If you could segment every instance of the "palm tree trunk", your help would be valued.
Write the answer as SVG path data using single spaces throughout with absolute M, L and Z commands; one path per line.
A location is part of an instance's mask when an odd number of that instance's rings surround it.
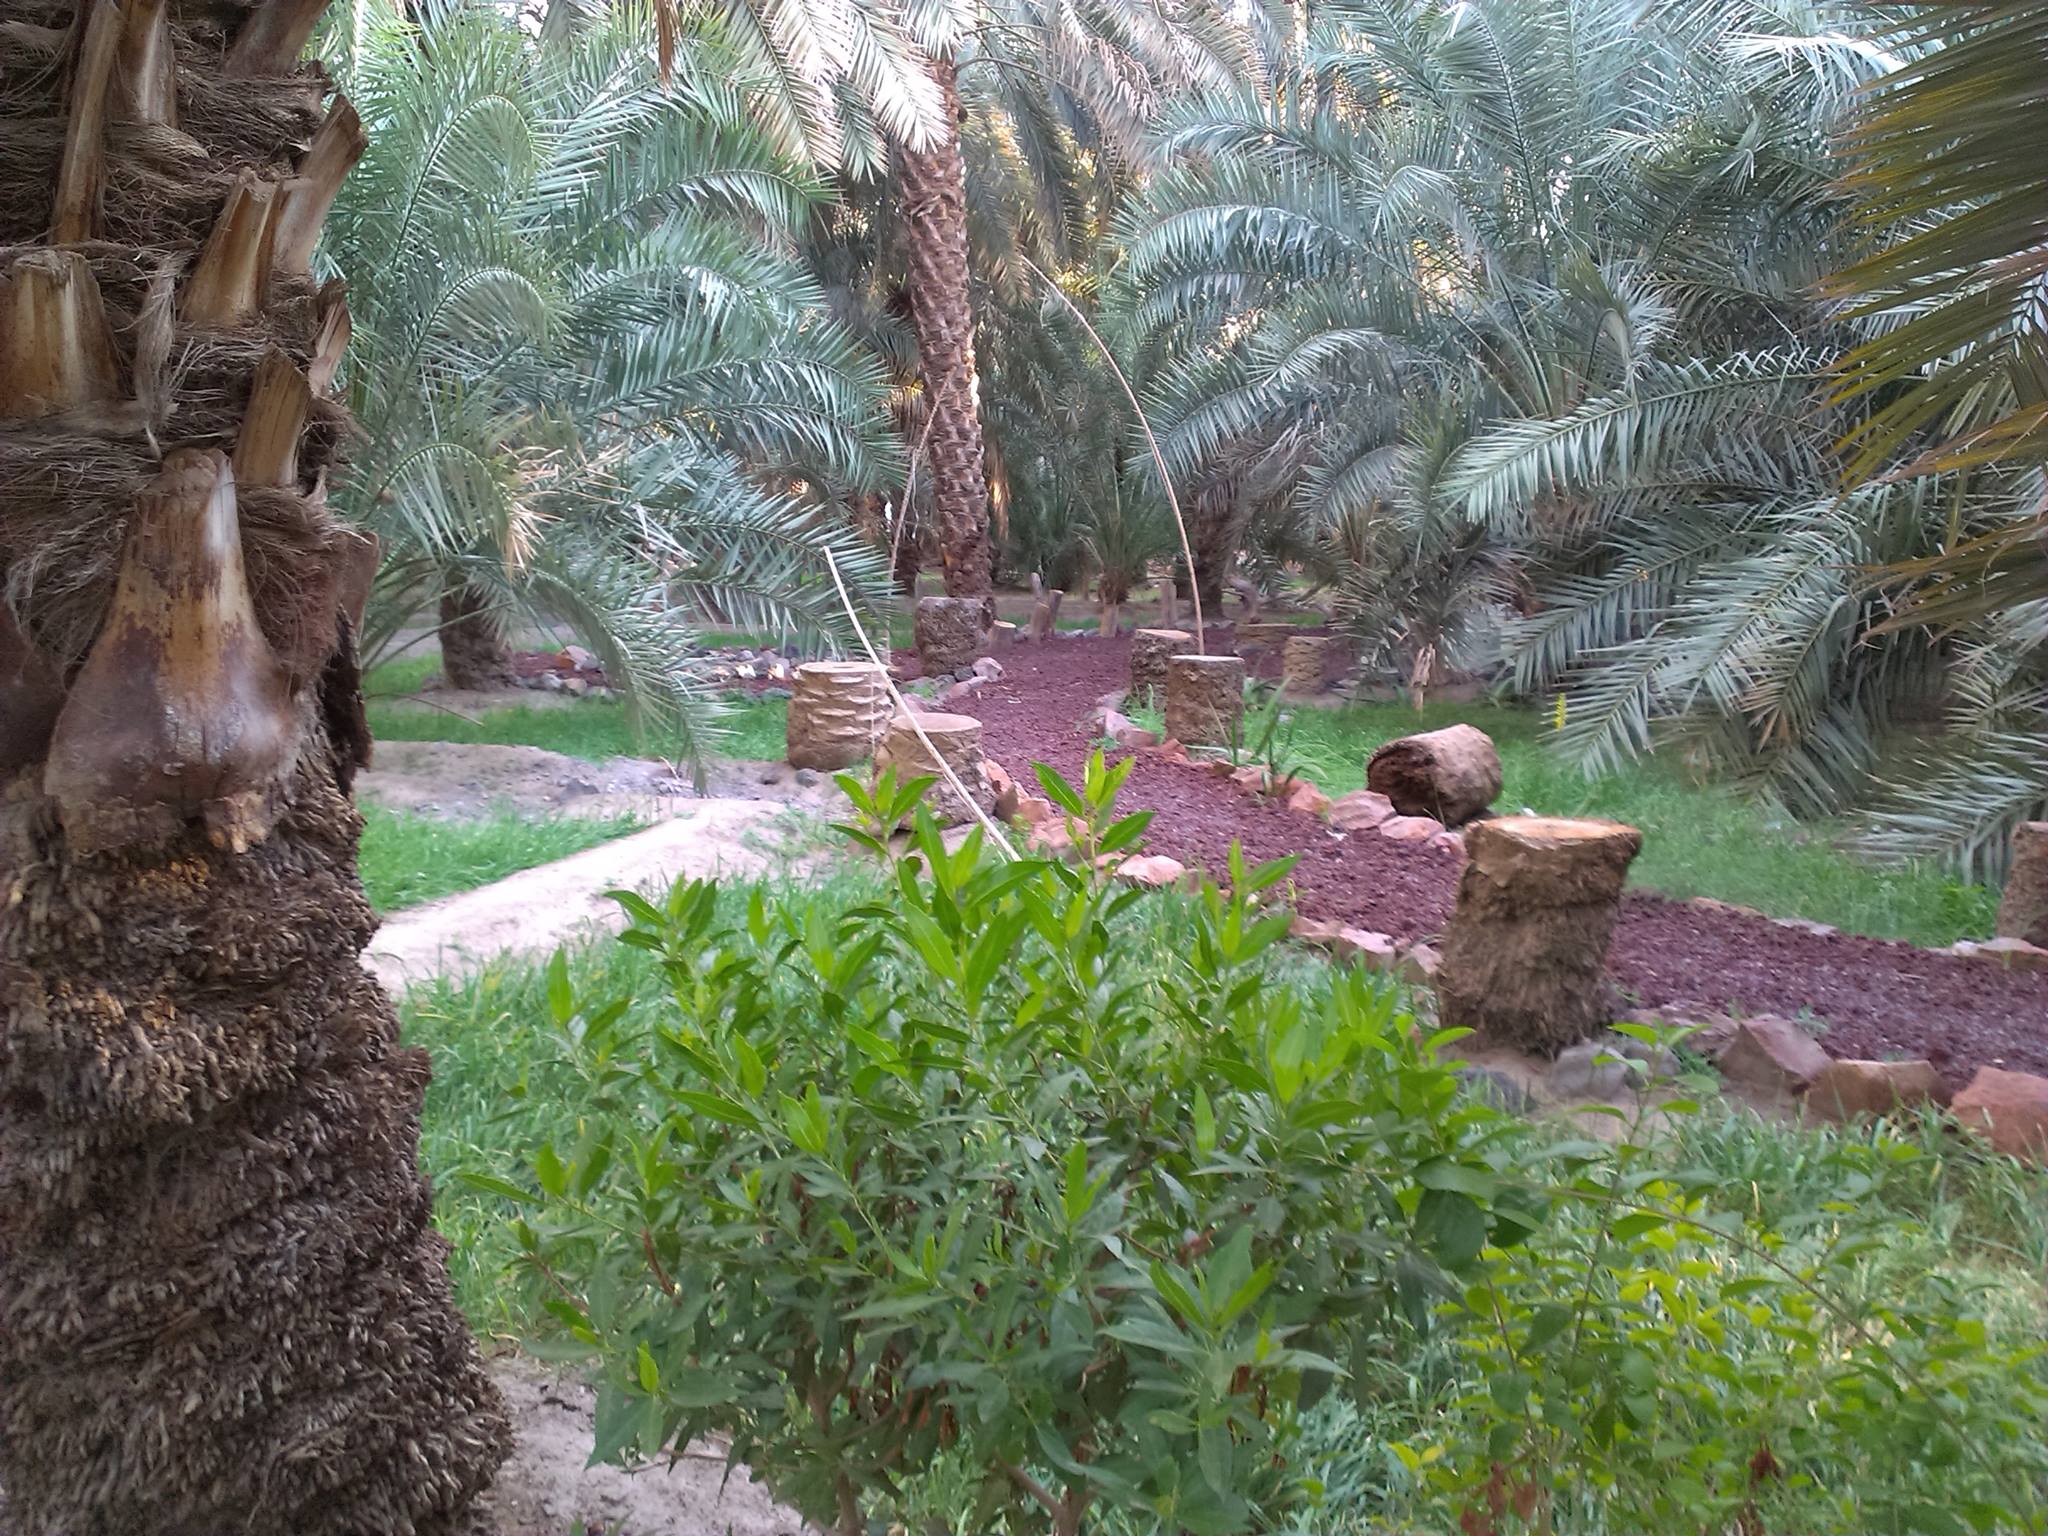
M 0 1238 L 0 1487 L 12 1536 L 370 1536 L 453 1532 L 505 1453 L 508 1425 L 451 1293 L 416 1147 L 427 1060 L 401 1047 L 392 1004 L 358 960 L 375 924 L 356 875 L 352 778 L 366 751 L 351 607 L 373 545 L 329 516 L 323 488 L 346 419 L 329 392 L 347 321 L 339 284 L 316 289 L 306 264 L 333 191 L 363 147 L 354 112 L 296 64 L 322 0 L 79 0 L 0 0 L 10 35 L 0 69 L 0 385 L 0 573 L 11 601 L 0 629 Z
M 486 691 L 513 687 L 515 677 L 510 650 L 485 598 L 455 574 L 445 586 L 439 602 L 439 638 L 445 681 L 453 688 Z
M 989 502 L 981 427 L 969 278 L 964 165 L 957 130 L 961 109 L 955 70 L 951 60 L 935 59 L 930 66 L 944 96 L 946 134 L 928 150 L 898 149 L 899 177 L 907 236 L 910 302 L 932 419 L 926 444 L 946 594 L 975 597 L 992 591 L 992 555 L 989 528 Z

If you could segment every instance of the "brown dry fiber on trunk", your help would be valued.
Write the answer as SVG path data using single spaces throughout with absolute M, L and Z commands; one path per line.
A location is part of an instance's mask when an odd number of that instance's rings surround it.
M 1461 724 L 1388 742 L 1374 753 L 1367 764 L 1367 787 L 1388 797 L 1402 814 L 1432 816 L 1449 826 L 1458 826 L 1490 808 L 1502 789 L 1502 769 L 1492 738 L 1473 726 Z
M 372 545 L 328 514 L 324 489 L 346 418 L 330 393 L 348 322 L 341 286 L 314 287 L 306 263 L 335 188 L 361 150 L 360 124 L 296 58 L 319 17 L 319 0 L 259 4 L 0 0 L 0 706 L 0 1378 L 0 1470 L 9 1536 L 380 1536 L 455 1533 L 507 1447 L 505 1418 L 453 1301 L 416 1149 L 426 1058 L 401 1048 L 392 1005 L 359 964 L 375 922 L 356 879 L 352 777 L 367 755 L 352 631 Z
M 2014 833 L 2012 863 L 1998 913 L 1996 929 L 1999 936 L 2016 938 L 2048 948 L 2048 822 L 2021 823 Z
M 443 677 L 450 687 L 487 692 L 513 686 L 516 680 L 510 649 L 485 596 L 455 577 L 440 596 L 438 639 L 441 651 Z
M 942 95 L 942 129 L 935 143 L 923 150 L 898 148 L 899 186 L 907 232 L 908 289 L 921 366 L 932 415 L 926 445 L 946 594 L 954 596 L 980 595 L 992 591 L 992 553 L 969 285 L 965 173 L 958 131 L 962 111 L 954 63 L 935 58 L 928 65 Z
M 1589 1038 L 1607 1022 L 1603 975 L 1627 872 L 1642 843 L 1639 831 L 1616 823 L 1518 816 L 1481 822 L 1470 828 L 1455 912 L 1444 939 L 1438 985 L 1441 1021 L 1448 1027 L 1472 1028 L 1504 1044 L 1549 1052 Z

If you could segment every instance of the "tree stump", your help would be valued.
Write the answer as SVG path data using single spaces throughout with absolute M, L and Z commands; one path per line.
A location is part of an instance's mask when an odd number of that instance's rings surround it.
M 1171 655 L 1167 660 L 1166 733 L 1186 745 L 1228 745 L 1236 734 L 1242 714 L 1245 667 L 1241 658 L 1232 656 Z
M 1029 638 L 1035 641 L 1042 642 L 1050 640 L 1056 630 L 1057 619 L 1064 593 L 1063 589 L 1047 589 L 1034 607 L 1028 631 Z
M 1282 648 L 1283 671 L 1282 690 L 1296 696 L 1318 694 L 1323 688 L 1326 656 L 1329 649 L 1329 639 L 1322 636 L 1294 635 L 1285 639 Z
M 1159 605 L 1160 609 L 1158 628 L 1166 631 L 1178 628 L 1178 591 L 1176 582 L 1170 578 L 1161 580 L 1158 584 Z
M 1431 816 L 1448 826 L 1462 825 L 1489 808 L 1502 789 L 1502 770 L 1494 743 L 1485 733 L 1469 725 L 1461 724 L 1388 742 L 1374 753 L 1367 764 L 1367 787 L 1387 796 L 1401 814 Z
M 1996 931 L 1999 936 L 2015 938 L 2048 949 L 2048 820 L 2019 824 L 2013 837 L 2013 858 L 1998 913 Z
M 1638 830 L 1612 822 L 1517 816 L 1480 822 L 1470 830 L 1454 915 L 1446 933 L 1437 983 L 1442 1025 L 1477 1030 L 1495 1041 L 1550 1052 L 1595 1036 L 1606 1023 L 1602 976 L 1628 868 L 1642 845 Z
M 1008 621 L 998 621 L 990 627 L 990 641 L 992 649 L 999 649 L 1013 644 L 1019 636 L 1019 627 L 1016 623 Z
M 1130 653 L 1129 672 L 1131 697 L 1134 702 L 1149 702 L 1164 696 L 1167 678 L 1167 663 L 1170 657 L 1190 653 L 1194 648 L 1194 638 L 1189 632 L 1176 629 L 1139 629 L 1134 634 Z
M 981 744 L 982 722 L 968 716 L 944 713 L 926 713 L 915 716 L 899 715 L 888 724 L 875 755 L 876 774 L 893 769 L 899 781 L 929 775 L 937 780 L 927 792 L 927 803 L 941 823 L 952 824 L 977 819 L 976 811 L 989 812 L 995 797 L 984 766 Z M 941 758 L 960 781 L 974 805 L 967 805 L 939 765 Z M 931 746 L 917 734 L 920 726 Z
M 1247 646 L 1278 647 L 1295 634 L 1294 627 L 1283 622 L 1246 619 L 1239 622 L 1234 632 L 1237 646 L 1241 653 Z
M 799 665 L 794 674 L 786 728 L 787 759 L 794 767 L 828 771 L 840 770 L 872 757 L 891 712 L 884 671 L 877 664 L 855 661 L 818 661 Z
M 951 597 L 934 595 L 919 598 L 915 607 L 914 642 L 926 677 L 935 677 L 969 668 L 977 657 L 985 651 L 990 620 L 988 599 L 979 596 Z

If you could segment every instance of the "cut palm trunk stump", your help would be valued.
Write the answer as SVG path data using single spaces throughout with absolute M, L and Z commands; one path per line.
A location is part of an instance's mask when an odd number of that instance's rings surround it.
M 1294 634 L 1293 626 L 1284 623 L 1272 621 L 1242 620 L 1235 628 L 1235 640 L 1240 651 L 1249 646 L 1274 647 L 1280 645 Z
M 1283 691 L 1296 696 L 1312 695 L 1321 691 L 1324 683 L 1325 659 L 1329 649 L 1328 637 L 1295 635 L 1286 639 L 1282 646 L 1283 668 Z
M 821 661 L 802 664 L 795 670 L 786 726 L 787 759 L 794 767 L 826 771 L 842 770 L 872 757 L 891 713 L 884 669 L 873 663 L 853 661 Z
M 1455 911 L 1443 942 L 1437 982 L 1441 1022 L 1445 1027 L 1473 1029 L 1506 1045 L 1551 1052 L 1593 1037 L 1606 1024 L 1602 975 L 1628 869 L 1642 844 L 1637 829 L 1611 822 L 1518 816 L 1480 822 L 1470 829 Z
M 1372 755 L 1367 766 L 1367 786 L 1388 798 L 1401 815 L 1431 816 L 1449 827 L 1463 825 L 1489 808 L 1502 790 L 1502 769 L 1492 738 L 1473 726 L 1461 724 L 1388 742 Z
M 1229 744 L 1237 733 L 1242 714 L 1245 671 L 1243 659 L 1232 656 L 1176 655 L 1167 659 L 1167 698 L 1165 721 L 1167 734 L 1185 745 L 1221 746 Z
M 1164 696 L 1167 678 L 1167 663 L 1171 657 L 1191 653 L 1194 649 L 1194 637 L 1188 631 L 1168 629 L 1140 629 L 1134 633 L 1130 654 L 1129 677 L 1132 702 L 1146 703 Z
M 975 659 L 987 650 L 990 620 L 989 601 L 983 597 L 925 596 L 917 600 L 914 622 L 914 642 L 925 676 L 935 677 L 971 668 Z
M 1176 630 L 1179 623 L 1178 594 L 1177 584 L 1169 579 L 1158 582 L 1159 611 L 1159 628 L 1163 630 Z
M 2048 948 L 2048 820 L 2020 824 L 2014 832 L 2013 859 L 1998 914 L 1996 934 Z
M 1056 629 L 1058 614 L 1064 594 L 1062 589 L 1048 589 L 1034 606 L 1028 632 L 1029 638 L 1038 642 L 1049 641 Z
M 930 775 L 936 781 L 927 792 L 927 802 L 941 823 L 951 824 L 978 819 L 977 812 L 987 813 L 994 804 L 994 794 L 985 769 L 981 745 L 982 723 L 969 716 L 941 713 L 896 716 L 885 729 L 873 764 L 878 775 L 893 769 L 899 782 Z M 941 759 L 959 781 L 974 804 L 966 804 L 940 765 Z

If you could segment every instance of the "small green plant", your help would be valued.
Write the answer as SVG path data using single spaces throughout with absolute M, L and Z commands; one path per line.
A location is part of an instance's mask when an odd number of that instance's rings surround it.
M 1229 744 L 1230 761 L 1240 766 L 1257 766 L 1266 769 L 1267 784 L 1275 792 L 1282 792 L 1298 776 L 1299 766 L 1293 755 L 1296 731 L 1294 712 L 1285 708 L 1278 690 L 1253 680 L 1245 681 L 1244 706 L 1238 719 L 1232 723 Z

